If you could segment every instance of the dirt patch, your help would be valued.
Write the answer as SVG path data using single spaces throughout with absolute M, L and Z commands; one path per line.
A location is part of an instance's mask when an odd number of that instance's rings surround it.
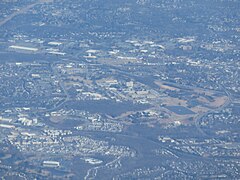
M 179 91 L 180 89 L 175 87 L 164 84 L 162 82 L 158 81 L 154 81 L 155 85 L 156 84 L 162 89 L 175 91 Z

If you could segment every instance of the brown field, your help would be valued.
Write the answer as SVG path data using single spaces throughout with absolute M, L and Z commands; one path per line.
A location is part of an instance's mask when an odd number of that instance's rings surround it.
M 212 106 L 218 107 L 224 105 L 224 104 L 228 99 L 228 97 L 227 96 L 224 96 L 216 98 L 214 102 L 210 104 L 212 104 Z
M 161 98 L 161 99 L 164 105 L 165 104 L 169 106 L 179 105 L 187 107 L 185 106 L 187 106 L 187 102 L 185 100 L 177 99 L 179 98 L 167 97 L 165 97 Z
M 194 122 L 187 119 L 192 118 L 193 118 L 199 115 L 207 112 L 213 109 L 215 109 L 225 104 L 228 99 L 228 97 L 224 96 L 225 95 L 219 97 L 214 95 L 216 92 L 214 91 L 198 88 L 190 90 L 193 94 L 189 99 L 193 98 L 206 105 L 210 107 L 204 107 L 200 105 L 190 108 L 188 108 L 197 114 L 183 115 L 179 115 L 164 108 L 163 109 L 162 111 L 168 114 L 169 118 L 159 118 L 157 121 L 162 124 L 174 123 L 174 122 L 178 121 L 183 124 L 191 124 Z M 169 106 L 183 106 L 187 108 L 187 104 L 188 100 L 182 100 L 180 94 L 179 98 L 171 97 L 164 97 L 160 98 L 162 104 Z M 155 85 L 156 83 L 161 89 L 166 90 L 176 91 L 177 94 L 178 92 L 181 88 L 173 87 L 170 85 L 165 85 L 163 82 L 159 81 L 155 81 Z M 213 98 L 213 102 L 204 97 L 205 95 L 209 96 Z
M 189 109 L 196 113 L 204 113 L 208 111 L 209 111 L 209 109 L 205 107 L 199 106 L 194 107 Z
M 64 121 L 66 117 L 62 116 L 51 116 L 50 119 L 51 122 L 56 123 L 60 123 L 64 122 Z

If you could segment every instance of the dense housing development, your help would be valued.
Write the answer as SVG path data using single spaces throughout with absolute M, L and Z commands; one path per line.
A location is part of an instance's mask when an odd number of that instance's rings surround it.
M 6 179 L 157 179 L 239 179 L 240 175 L 240 53 L 240 2 L 235 0 L 105 0 L 5 0 L 0 2 L 0 178 Z

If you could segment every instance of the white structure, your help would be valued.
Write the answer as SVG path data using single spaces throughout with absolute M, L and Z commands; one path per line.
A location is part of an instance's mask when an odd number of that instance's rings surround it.
M 46 167 L 55 167 L 53 168 L 58 167 L 60 166 L 60 163 L 56 161 L 43 161 L 43 166 Z
M 21 50 L 31 51 L 35 52 L 39 50 L 36 48 L 26 47 L 22 46 L 18 46 L 12 45 L 13 46 L 9 46 L 9 48 Z

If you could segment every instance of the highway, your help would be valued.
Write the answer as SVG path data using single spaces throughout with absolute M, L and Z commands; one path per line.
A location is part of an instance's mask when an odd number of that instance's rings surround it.
M 220 111 L 227 107 L 232 101 L 232 97 L 231 93 L 229 93 L 222 85 L 221 87 L 223 91 L 224 91 L 228 98 L 228 100 L 221 106 L 215 109 L 209 111 L 203 114 L 200 114 L 194 118 L 195 125 L 197 129 L 202 135 L 207 136 L 209 135 L 207 134 L 201 129 L 200 122 L 203 118 L 212 113 L 214 113 L 218 111 Z
M 1 20 L 0 21 L 0 27 L 4 25 L 15 17 L 21 14 L 24 14 L 25 13 L 30 9 L 39 4 L 52 2 L 54 0 L 40 0 L 32 4 L 30 4 L 24 7 L 18 11 L 14 12 L 8 16 Z

